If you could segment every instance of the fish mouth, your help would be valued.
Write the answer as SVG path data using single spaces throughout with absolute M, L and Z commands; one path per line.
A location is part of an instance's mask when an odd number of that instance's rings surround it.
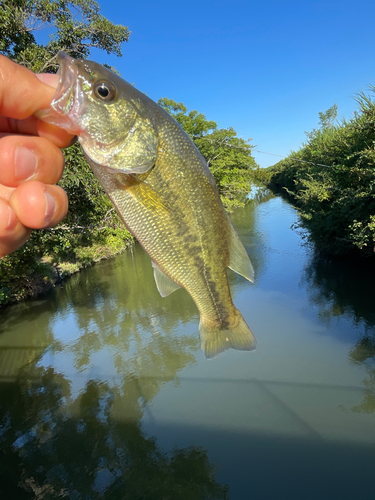
M 59 52 L 58 57 L 59 69 L 57 73 L 60 77 L 59 82 L 49 108 L 40 110 L 34 113 L 37 118 L 47 123 L 49 123 L 65 130 L 70 134 L 75 135 L 79 135 L 81 131 L 76 121 L 79 110 L 74 108 L 80 107 L 76 97 L 77 91 L 77 84 L 78 70 L 75 59 L 63 52 Z
M 64 52 L 59 52 L 58 57 L 59 69 L 57 73 L 60 77 L 60 79 L 54 96 L 51 102 L 51 107 L 58 113 L 62 115 L 67 115 L 72 109 L 74 102 L 74 94 L 75 84 L 77 77 L 77 67 L 75 64 L 75 60 Z

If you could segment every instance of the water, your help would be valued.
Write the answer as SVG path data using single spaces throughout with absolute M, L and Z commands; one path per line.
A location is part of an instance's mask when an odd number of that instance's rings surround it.
M 197 309 L 186 291 L 179 290 L 163 300 L 157 292 L 149 259 L 139 247 L 72 277 L 61 287 L 42 299 L 8 308 L 0 313 L 0 499 L 49 499 L 66 498 L 74 500 L 201 499 L 365 499 L 374 497 L 375 449 L 375 348 L 374 267 L 369 260 L 358 263 L 317 259 L 290 226 L 297 221 L 295 210 L 278 197 L 258 192 L 257 199 L 232 217 L 253 262 L 257 279 L 254 285 L 231 272 L 229 276 L 235 302 L 258 339 L 258 349 L 251 353 L 230 351 L 208 362 L 200 352 Z

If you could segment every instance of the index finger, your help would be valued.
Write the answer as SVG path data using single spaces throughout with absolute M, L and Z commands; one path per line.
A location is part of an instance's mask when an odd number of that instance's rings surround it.
M 60 148 L 69 146 L 72 142 L 73 136 L 67 132 L 53 125 L 42 122 L 32 115 L 38 110 L 48 108 L 55 93 L 59 78 L 53 74 L 42 74 L 36 75 L 31 71 L 11 61 L 0 54 L 0 132 L 5 133 L 38 135 L 48 139 Z
M 0 55 L 0 115 L 10 118 L 23 120 L 31 116 L 35 111 L 49 107 L 51 101 L 55 92 L 54 88 L 39 80 L 34 73 L 26 68 L 11 61 L 4 56 Z

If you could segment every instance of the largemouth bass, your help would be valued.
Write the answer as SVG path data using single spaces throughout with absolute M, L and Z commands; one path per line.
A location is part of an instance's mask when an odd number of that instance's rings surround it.
M 255 348 L 255 338 L 232 300 L 227 278 L 227 267 L 253 282 L 253 269 L 249 258 L 222 205 L 214 179 L 204 159 L 188 136 L 169 114 L 140 91 L 104 67 L 94 62 L 74 59 L 63 53 L 59 53 L 60 81 L 50 109 L 39 112 L 38 117 L 77 135 L 89 163 L 129 231 L 133 234 L 151 258 L 157 287 L 163 298 L 182 286 L 190 294 L 199 309 L 201 346 L 206 357 L 210 358 L 227 349 L 251 350 Z

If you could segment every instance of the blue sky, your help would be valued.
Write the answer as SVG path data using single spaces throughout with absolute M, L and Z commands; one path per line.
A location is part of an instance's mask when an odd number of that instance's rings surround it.
M 278 1 L 207 0 L 183 2 L 167 0 L 127 2 L 116 0 L 99 1 L 102 14 L 114 22 L 128 26 L 132 33 L 129 42 L 124 45 L 122 59 L 99 52 L 93 52 L 92 59 L 114 65 L 122 76 L 154 100 L 164 96 L 183 103 L 190 109 L 196 109 L 223 128 L 232 126 L 241 138 L 252 138 L 257 150 L 283 155 L 299 148 L 305 139 L 305 132 L 318 126 L 318 113 L 337 103 L 340 118 L 350 118 L 356 106 L 353 96 L 362 90 L 367 91 L 369 84 L 375 84 L 375 38 L 374 34 L 375 0 Z M 254 152 L 255 160 L 263 167 L 276 163 L 279 158 Z

